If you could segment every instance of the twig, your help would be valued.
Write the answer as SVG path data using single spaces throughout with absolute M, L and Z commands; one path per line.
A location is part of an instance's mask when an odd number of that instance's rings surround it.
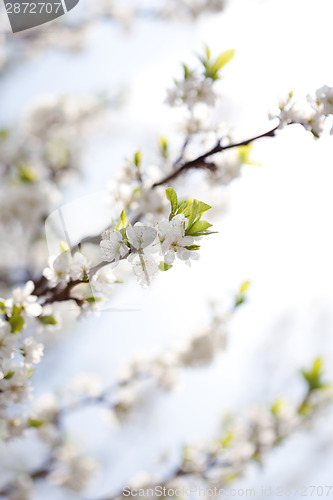
M 187 171 L 194 168 L 207 169 L 212 170 L 212 163 L 207 163 L 206 159 L 218 153 L 220 153 L 226 150 L 239 147 L 241 146 L 245 146 L 259 139 L 266 137 L 274 137 L 276 132 L 280 128 L 280 123 L 272 129 L 267 132 L 237 143 L 233 143 L 228 145 L 222 145 L 221 140 L 211 149 L 205 153 L 193 160 L 189 161 L 185 163 L 172 173 L 156 183 L 151 187 L 154 188 L 166 184 L 175 179 L 182 174 Z

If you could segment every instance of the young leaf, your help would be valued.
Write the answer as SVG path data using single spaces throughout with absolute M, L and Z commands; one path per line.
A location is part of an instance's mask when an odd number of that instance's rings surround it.
M 184 76 L 184 80 L 185 80 L 189 77 L 190 73 L 189 69 L 187 65 L 183 64 Z
M 250 285 L 250 281 L 247 281 L 243 283 L 240 288 L 240 291 L 242 294 L 247 291 Z
M 186 230 L 186 235 L 193 236 L 197 236 L 204 235 L 206 230 L 213 225 L 211 224 L 206 221 L 197 220 L 191 227 Z
M 305 380 L 308 384 L 309 386 L 309 390 L 311 391 L 322 388 L 326 386 L 327 385 L 322 382 L 322 360 L 319 358 L 317 358 L 314 363 L 311 369 L 309 370 L 301 370 L 301 372 Z
M 29 426 L 35 428 L 39 428 L 43 426 L 44 424 L 45 423 L 41 420 L 32 418 L 28 418 L 27 422 Z
M 195 251 L 200 249 L 200 246 L 195 244 L 193 244 L 189 246 L 185 246 L 186 249 L 191 251 Z
M 161 261 L 159 265 L 159 270 L 162 271 L 166 271 L 172 268 L 174 266 L 166 264 L 164 261 Z
M 185 218 L 189 218 L 192 212 L 192 208 L 193 202 L 192 200 L 187 200 L 183 202 L 180 204 L 177 210 L 177 214 L 183 213 L 185 217 Z
M 168 144 L 167 139 L 163 136 L 161 136 L 159 140 L 159 145 L 161 153 L 163 158 L 167 159 L 168 157 Z
M 91 305 L 95 303 L 100 302 L 103 300 L 101 297 L 97 297 L 92 296 L 85 298 L 85 302 L 86 301 Z
M 30 183 L 32 183 L 36 181 L 37 177 L 36 171 L 28 165 L 22 164 L 21 164 L 18 171 L 18 176 L 21 182 Z
M 142 155 L 140 151 L 138 151 L 135 153 L 134 160 L 134 165 L 138 168 L 140 167 L 142 160 Z
M 194 199 L 192 203 L 191 210 L 188 220 L 188 228 L 190 228 L 193 223 L 197 220 L 198 210 L 199 204 L 198 200 Z
M 49 315 L 44 315 L 46 316 L 39 316 L 38 318 L 41 323 L 45 325 L 56 325 L 57 323 L 56 319 L 53 316 Z
M 167 198 L 170 202 L 171 206 L 171 211 L 174 213 L 176 213 L 178 203 L 177 196 L 177 195 L 173 188 L 167 188 L 166 190 L 166 194 Z
M 203 202 L 199 202 L 198 213 L 201 215 L 206 212 L 210 209 L 211 209 L 211 206 Z
M 115 230 L 120 231 L 128 226 L 128 220 L 125 208 L 121 213 L 120 217 L 115 227 Z
M 16 334 L 22 331 L 24 324 L 24 319 L 20 312 L 14 314 L 14 311 L 9 321 L 9 323 L 11 327 L 11 333 Z
M 212 68 L 212 71 L 216 73 L 220 70 L 228 63 L 232 60 L 235 54 L 235 50 L 227 50 L 223 52 L 218 56 L 218 57 Z
M 68 244 L 65 241 L 61 240 L 60 245 L 60 249 L 61 253 L 66 252 L 70 253 L 70 248 Z

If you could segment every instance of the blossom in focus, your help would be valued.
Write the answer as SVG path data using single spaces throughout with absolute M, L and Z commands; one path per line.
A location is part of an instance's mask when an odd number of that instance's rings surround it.
M 133 226 L 129 226 L 126 231 L 127 236 L 129 243 L 130 241 L 131 246 L 138 250 L 144 249 L 148 247 L 153 243 L 155 239 L 157 234 L 155 228 L 145 226 L 141 223 L 137 223 Z
M 109 229 L 104 232 L 102 236 L 102 240 L 100 244 L 103 259 L 108 262 L 116 262 L 120 259 L 124 257 L 128 252 L 128 248 L 124 241 L 123 242 L 123 237 L 120 231 L 114 230 Z
M 23 309 L 29 316 L 35 317 L 40 315 L 42 311 L 42 307 L 37 303 L 38 297 L 31 294 L 34 290 L 34 284 L 32 281 L 28 281 L 23 288 L 18 287 L 13 290 L 12 294 L 12 298 L 7 300 L 5 303 L 6 307 L 11 309 L 14 305 L 18 307 Z
M 190 236 L 186 236 L 185 233 L 188 221 L 183 214 L 179 214 L 170 221 L 165 221 L 156 225 L 161 245 L 162 253 L 163 254 L 165 263 L 169 265 L 173 264 L 176 256 L 181 260 L 186 261 L 190 259 L 198 260 L 200 255 L 196 252 L 187 248 L 194 244 L 195 239 Z
M 133 272 L 136 277 L 139 284 L 144 287 L 148 286 L 153 278 L 158 274 L 159 269 L 158 264 L 154 258 L 150 253 L 143 252 L 141 253 L 133 253 L 128 257 L 128 261 L 132 264 L 132 268 Z
M 67 283 L 69 281 L 71 268 L 72 258 L 71 254 L 68 252 L 63 252 L 55 258 L 51 257 L 49 260 L 49 267 L 45 268 L 43 272 L 43 276 L 50 281 L 51 285 L 57 285 L 58 283 L 63 284 Z

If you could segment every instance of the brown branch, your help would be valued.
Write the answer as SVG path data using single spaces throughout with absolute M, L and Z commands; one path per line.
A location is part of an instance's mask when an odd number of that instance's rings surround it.
M 221 140 L 211 149 L 205 153 L 193 160 L 189 161 L 185 163 L 172 173 L 153 185 L 152 188 L 154 188 L 166 184 L 175 179 L 181 175 L 188 170 L 197 168 L 202 169 L 207 169 L 211 170 L 212 163 L 206 163 L 207 158 L 224 151 L 230 149 L 242 146 L 245 146 L 259 139 L 266 137 L 274 137 L 276 132 L 280 128 L 280 123 L 272 129 L 265 133 L 258 135 L 246 140 L 236 143 L 225 145 L 221 145 Z
M 40 298 L 46 296 L 43 306 L 49 304 L 56 302 L 61 302 L 69 300 L 74 300 L 81 307 L 85 300 L 77 297 L 74 297 L 70 294 L 73 288 L 80 284 L 89 284 L 91 279 L 95 274 L 98 271 L 102 268 L 114 262 L 103 261 L 90 269 L 88 279 L 84 279 L 70 280 L 64 288 L 59 285 L 52 288 L 46 288 L 37 289 L 33 294 Z M 123 260 L 127 258 L 130 252 L 130 251 L 125 255 L 118 260 Z M 48 296 L 48 294 L 52 294 Z

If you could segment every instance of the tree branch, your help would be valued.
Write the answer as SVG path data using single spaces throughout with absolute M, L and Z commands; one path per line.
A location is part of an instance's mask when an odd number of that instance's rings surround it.
M 248 145 L 250 143 L 262 138 L 267 137 L 274 137 L 276 133 L 280 126 L 280 122 L 279 124 L 269 131 L 246 140 L 236 143 L 225 145 L 221 145 L 221 140 L 211 149 L 205 153 L 193 160 L 189 161 L 185 163 L 172 173 L 156 183 L 151 187 L 154 188 L 166 184 L 171 181 L 175 179 L 181 175 L 188 170 L 196 168 L 214 170 L 212 167 L 214 164 L 206 162 L 207 158 L 224 151 L 230 149 Z

